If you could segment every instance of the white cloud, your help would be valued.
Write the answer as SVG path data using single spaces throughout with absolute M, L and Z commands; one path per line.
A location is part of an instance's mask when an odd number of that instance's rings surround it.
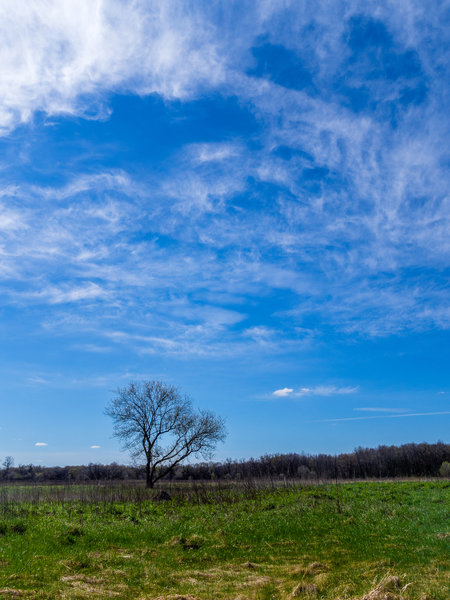
M 11 0 L 0 4 L 0 125 L 5 133 L 40 109 L 50 115 L 65 112 L 91 118 L 107 118 L 106 95 L 112 92 L 139 94 L 158 93 L 169 99 L 187 99 L 207 88 L 237 98 L 261 126 L 248 145 L 247 135 L 222 142 L 191 144 L 176 151 L 170 172 L 144 182 L 119 170 L 77 175 L 61 187 L 14 185 L 6 181 L 1 190 L 0 228 L 4 237 L 0 250 L 0 277 L 10 283 L 5 301 L 17 306 L 51 304 L 58 308 L 46 322 L 49 329 L 94 333 L 129 345 L 139 352 L 222 353 L 247 352 L 249 347 L 271 352 L 286 351 L 306 341 L 300 330 L 309 316 L 352 335 L 384 336 L 406 329 L 449 328 L 450 314 L 442 272 L 450 254 L 447 179 L 442 152 L 448 138 L 447 104 L 435 98 L 405 114 L 395 127 L 369 113 L 354 114 L 328 93 L 315 96 L 245 75 L 253 60 L 250 48 L 260 34 L 297 52 L 309 69 L 317 68 L 318 86 L 329 83 L 339 70 L 345 51 L 343 39 L 344 18 L 341 5 L 319 4 L 310 10 L 275 2 L 256 3 L 255 8 L 228 8 L 217 17 L 207 3 L 133 2 L 124 10 L 123 2 L 94 0 L 38 1 L 26 6 Z M 376 6 L 377 18 L 384 19 L 400 41 L 417 49 L 430 81 L 436 75 L 422 24 L 433 22 L 433 35 L 440 36 L 437 15 L 426 14 L 418 2 L 404 27 L 402 4 L 388 9 Z M 281 291 L 289 298 L 289 311 L 265 309 L 260 323 L 243 321 L 261 299 Z M 296 396 L 354 394 L 356 388 L 324 385 L 295 391 Z M 305 187 L 303 172 L 316 168 L 326 169 L 329 181 L 319 181 L 313 192 Z M 318 25 L 312 40 L 300 34 L 312 17 Z M 280 145 L 292 149 L 292 158 L 284 160 L 274 152 Z M 110 323 L 125 323 L 123 335 L 115 335 Z M 159 235 L 169 237 L 173 245 L 158 246 Z M 103 346 L 88 339 L 92 351 Z
M 108 118 L 109 110 L 101 97 L 113 90 L 120 92 L 131 91 L 143 95 L 157 92 L 168 98 L 182 98 L 190 95 L 202 85 L 217 85 L 224 77 L 223 61 L 225 54 L 218 51 L 220 37 L 201 11 L 181 3 L 136 1 L 125 5 L 120 0 L 64 0 L 38 0 L 26 5 L 9 0 L 0 3 L 0 66 L 2 74 L 0 86 L 0 131 L 6 132 L 19 123 L 30 120 L 35 111 L 45 111 L 49 116 L 61 113 L 79 114 L 89 118 Z
M 80 286 L 74 285 L 72 288 L 69 284 L 61 288 L 51 286 L 45 290 L 31 294 L 38 302 L 43 301 L 53 304 L 71 303 L 89 300 L 96 300 L 104 298 L 108 295 L 108 292 L 93 282 L 88 282 L 85 284 Z
M 108 346 L 102 346 L 89 343 L 84 344 L 73 344 L 70 348 L 74 350 L 82 352 L 100 353 L 108 353 L 112 351 L 112 348 Z
M 278 397 L 286 397 L 325 396 L 346 395 L 355 393 L 359 390 L 359 386 L 348 386 L 340 387 L 332 385 L 320 385 L 313 387 L 303 387 L 296 390 L 292 388 L 284 388 L 274 391 L 271 395 Z
M 396 408 L 372 407 L 357 407 L 359 408 L 354 408 L 355 411 L 365 412 L 398 413 L 404 413 L 406 409 Z
M 36 375 L 37 376 L 32 376 L 28 377 L 28 382 L 32 383 L 33 384 L 48 384 L 48 380 L 40 376 Z
M 295 392 L 295 396 L 301 397 L 302 396 L 323 396 L 346 395 L 355 393 L 359 390 L 359 386 L 348 386 L 340 387 L 332 385 L 321 385 L 310 388 L 304 387 Z
M 41 442 L 36 442 L 34 445 L 37 447 L 41 447 L 49 445 L 47 444 L 49 443 Z
M 102 447 L 98 445 L 97 445 L 91 445 L 90 448 L 93 449 L 98 449 Z
M 273 394 L 274 396 L 279 397 L 285 397 L 292 393 L 294 390 L 291 388 L 285 388 L 287 387 L 280 389 L 274 391 Z
M 239 156 L 245 151 L 245 148 L 240 145 L 227 143 L 214 143 L 192 144 L 187 150 L 192 156 L 192 161 L 202 164 L 202 163 L 219 162 Z
M 9 209 L 5 204 L 0 203 L 0 231 L 8 232 L 12 232 L 23 229 L 28 229 L 28 224 L 25 223 L 23 214 L 18 210 L 13 210 Z
M 328 422 L 351 421 L 369 420 L 376 419 L 384 419 L 401 418 L 412 417 L 433 416 L 450 415 L 450 411 L 438 411 L 436 412 L 412 413 L 385 415 L 354 417 L 335 418 L 315 420 L 310 422 Z

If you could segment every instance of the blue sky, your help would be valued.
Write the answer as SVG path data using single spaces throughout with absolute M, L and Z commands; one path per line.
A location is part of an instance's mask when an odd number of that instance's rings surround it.
M 17 463 L 54 464 L 125 461 L 103 409 L 115 390 L 133 380 L 162 379 L 190 393 L 196 404 L 225 416 L 229 435 L 216 454 L 217 459 L 249 457 L 278 452 L 342 452 L 358 447 L 449 439 L 449 165 L 449 9 L 441 2 L 404 1 L 388 2 L 258 2 L 38 1 L 26 5 L 8 0 L 0 5 L 0 298 L 1 372 L 0 456 L 12 455 Z

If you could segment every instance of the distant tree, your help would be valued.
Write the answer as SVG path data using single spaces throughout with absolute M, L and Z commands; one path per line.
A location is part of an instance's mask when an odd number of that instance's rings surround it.
M 130 383 L 128 387 L 119 388 L 116 395 L 107 406 L 105 411 L 114 421 L 114 436 L 122 440 L 124 449 L 130 450 L 133 458 L 145 458 L 146 486 L 151 489 L 156 482 L 170 473 L 174 468 L 191 455 L 209 456 L 217 443 L 225 439 L 225 429 L 223 420 L 208 411 L 195 411 L 190 398 L 180 393 L 178 389 L 159 381 L 146 381 L 137 383 Z
M 450 462 L 446 461 L 444 461 L 441 466 L 439 470 L 439 473 L 441 477 L 450 478 Z
M 14 460 L 12 456 L 6 456 L 4 460 L 2 465 L 5 470 L 7 470 L 11 469 L 14 465 Z
M 5 480 L 9 477 L 10 473 L 14 466 L 14 460 L 12 456 L 6 456 L 2 464 L 4 470 L 2 474 Z

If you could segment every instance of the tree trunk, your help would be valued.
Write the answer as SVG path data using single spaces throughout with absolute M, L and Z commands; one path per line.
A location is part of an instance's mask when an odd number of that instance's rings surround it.
M 146 468 L 146 488 L 152 488 L 154 487 L 154 483 L 152 478 L 151 476 L 150 461 L 147 461 Z

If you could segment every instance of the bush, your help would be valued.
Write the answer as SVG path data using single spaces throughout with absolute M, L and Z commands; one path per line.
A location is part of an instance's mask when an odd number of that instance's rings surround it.
M 450 476 L 450 462 L 446 461 L 444 461 L 441 466 L 439 470 L 439 473 L 441 477 L 449 478 Z

